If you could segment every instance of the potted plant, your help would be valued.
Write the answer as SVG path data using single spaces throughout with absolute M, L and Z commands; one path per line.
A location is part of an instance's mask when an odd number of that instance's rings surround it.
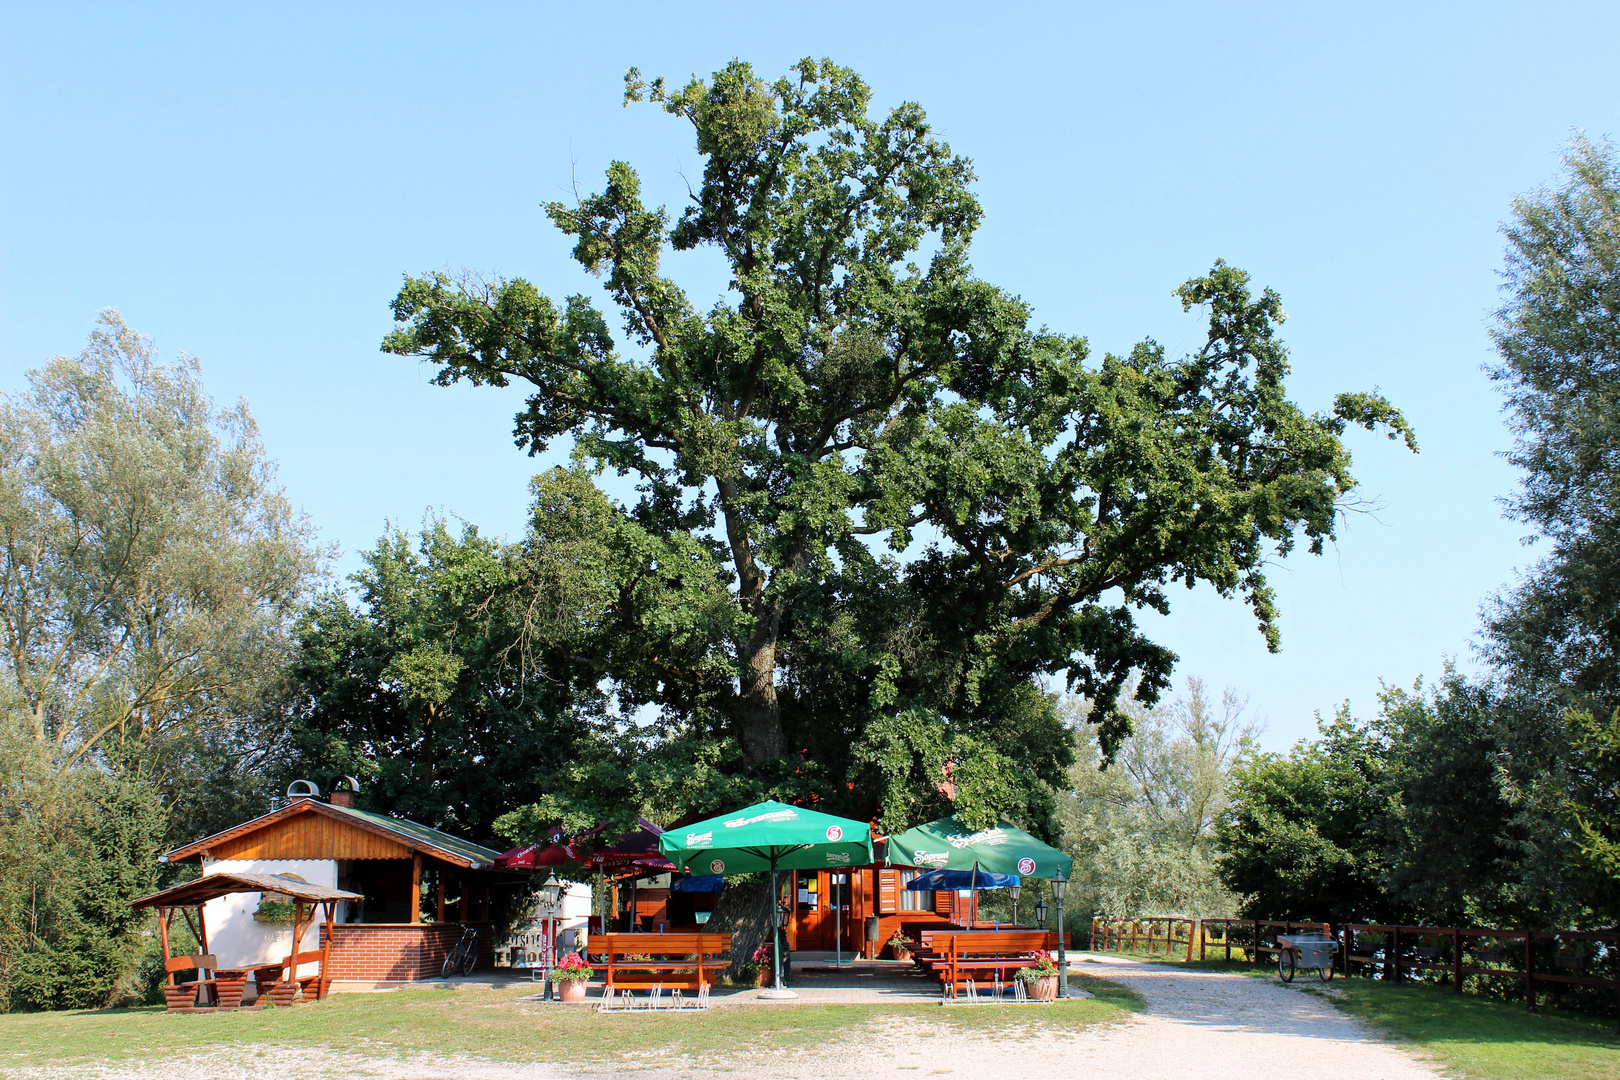
M 763 987 L 773 984 L 772 956 L 770 943 L 766 942 L 757 947 L 749 963 L 743 965 L 745 978 L 751 968 L 753 985 Z
M 1056 1000 L 1058 985 L 1058 967 L 1050 952 L 1042 950 L 1033 954 L 1031 965 L 1018 969 L 1015 977 L 1026 985 L 1028 995 L 1031 1000 Z
M 895 960 L 904 962 L 912 959 L 912 950 L 916 943 L 906 935 L 903 930 L 896 930 L 887 943 L 891 949 Z
M 566 953 L 551 972 L 552 983 L 562 1001 L 567 1002 L 576 1002 L 584 1000 L 586 995 L 586 983 L 592 978 L 593 968 L 577 953 Z
M 290 901 L 272 900 L 269 896 L 281 894 L 266 894 L 253 913 L 254 920 L 263 924 L 278 926 L 292 925 L 295 912 L 294 904 Z

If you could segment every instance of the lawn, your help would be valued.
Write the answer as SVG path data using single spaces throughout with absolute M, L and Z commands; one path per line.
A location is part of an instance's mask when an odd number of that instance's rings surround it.
M 1615 1022 L 1546 1009 L 1533 1015 L 1521 1004 L 1467 994 L 1456 995 L 1446 986 L 1404 984 L 1395 987 L 1376 979 L 1336 977 L 1324 988 L 1313 974 L 1301 975 L 1294 984 L 1309 992 L 1323 992 L 1333 1004 L 1445 1067 L 1450 1073 L 1467 1080 L 1614 1080 L 1620 1076 L 1620 1035 Z M 1273 966 L 1232 963 L 1212 959 L 1185 966 L 1206 970 L 1233 971 L 1261 978 L 1277 979 Z
M 337 995 L 324 1002 L 295 1009 L 246 1010 L 224 1014 L 167 1015 L 161 1007 L 95 1011 L 0 1015 L 0 1076 L 12 1069 L 165 1061 L 223 1047 L 314 1047 L 395 1057 L 421 1052 L 469 1054 L 498 1061 L 591 1064 L 721 1063 L 770 1052 L 810 1049 L 836 1039 L 847 1046 L 882 1037 L 877 1027 L 902 1018 L 923 1026 L 996 1035 L 1047 1029 L 1068 1031 L 1119 1020 L 1141 1006 L 1140 998 L 1116 984 L 1085 976 L 1076 981 L 1097 996 L 1035 1007 L 830 1005 L 722 1006 L 701 1014 L 604 1015 L 585 1007 L 565 1007 L 537 1001 L 534 989 L 418 991 Z

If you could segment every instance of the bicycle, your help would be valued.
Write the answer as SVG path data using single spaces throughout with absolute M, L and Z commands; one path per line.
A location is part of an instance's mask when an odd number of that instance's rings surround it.
M 476 965 L 478 932 L 471 927 L 463 927 L 461 937 L 448 953 L 441 969 L 441 978 L 449 978 L 459 969 L 463 976 L 470 975 Z

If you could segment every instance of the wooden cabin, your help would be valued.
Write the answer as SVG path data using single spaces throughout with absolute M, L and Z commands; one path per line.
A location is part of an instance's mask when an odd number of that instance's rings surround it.
M 203 875 L 224 872 L 294 875 L 306 882 L 359 894 L 363 899 L 339 903 L 332 932 L 329 975 L 339 981 L 405 981 L 439 977 L 444 958 L 468 925 L 479 930 L 480 967 L 491 965 L 490 887 L 516 878 L 491 869 L 497 852 L 405 819 L 359 810 L 352 805 L 352 793 L 336 791 L 330 803 L 313 796 L 299 796 L 273 812 L 169 852 L 162 861 L 199 863 Z M 262 894 L 243 893 L 209 900 L 205 912 L 211 948 L 223 968 L 247 968 L 288 950 L 290 929 L 254 919 Z M 324 928 L 311 925 L 299 952 L 323 948 Z
M 839 870 L 784 871 L 784 900 L 792 906 L 787 926 L 788 945 L 795 951 L 833 951 L 840 938 L 843 953 L 873 958 L 890 955 L 885 944 L 901 926 L 964 925 L 970 916 L 971 900 L 952 890 L 910 892 L 903 887 L 922 871 L 905 868 L 868 866 Z M 874 915 L 880 920 L 877 941 L 867 942 L 866 917 Z

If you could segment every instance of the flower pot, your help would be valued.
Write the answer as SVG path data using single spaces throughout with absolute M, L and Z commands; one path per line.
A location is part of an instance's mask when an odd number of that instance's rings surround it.
M 569 979 L 557 981 L 556 988 L 559 999 L 564 1002 L 577 1002 L 584 1001 L 586 997 L 587 985 L 586 980 Z
M 754 985 L 761 988 L 773 985 L 772 971 L 762 966 L 755 974 L 754 981 Z
M 902 963 L 910 961 L 912 958 L 911 950 L 899 947 L 894 947 L 893 950 L 895 960 Z
M 1058 981 L 1057 975 L 1036 978 L 1027 984 L 1029 998 L 1033 1000 L 1050 1001 L 1057 999 Z

